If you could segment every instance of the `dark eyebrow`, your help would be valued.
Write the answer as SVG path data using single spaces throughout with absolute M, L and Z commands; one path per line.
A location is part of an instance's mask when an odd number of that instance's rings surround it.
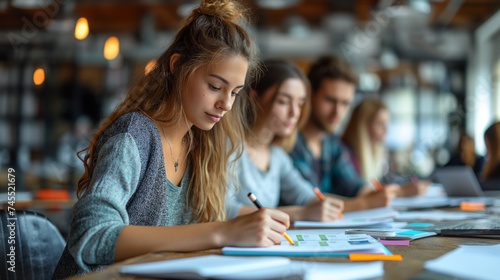
M 336 102 L 340 102 L 340 100 L 336 99 L 338 98 L 327 96 L 325 96 L 325 99 L 329 100 L 327 101 Z
M 229 85 L 229 82 L 227 80 L 220 76 L 215 74 L 210 74 L 208 75 L 216 78 L 222 81 L 224 84 Z M 243 85 L 239 85 L 239 86 L 234 87 L 236 88 L 242 88 L 245 86 Z

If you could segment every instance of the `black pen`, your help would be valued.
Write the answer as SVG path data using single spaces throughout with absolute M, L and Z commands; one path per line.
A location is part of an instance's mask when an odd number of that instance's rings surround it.
M 263 208 L 262 206 L 255 195 L 253 193 L 249 192 L 248 195 L 247 195 L 254 205 L 259 209 Z M 289 242 L 290 245 L 294 245 L 294 242 L 286 232 L 283 235 L 285 239 Z

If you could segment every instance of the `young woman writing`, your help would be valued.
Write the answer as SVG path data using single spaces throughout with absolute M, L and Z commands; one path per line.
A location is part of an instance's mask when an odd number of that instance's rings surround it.
M 255 208 L 247 198 L 247 194 L 251 192 L 257 196 L 264 207 L 277 208 L 289 214 L 292 220 L 320 220 L 329 221 L 337 219 L 343 208 L 343 201 L 331 197 L 321 200 L 317 198 L 310 183 L 295 169 L 291 160 L 285 149 L 289 149 L 293 147 L 298 128 L 302 125 L 307 118 L 309 109 L 309 83 L 303 72 L 292 63 L 282 60 L 269 60 L 264 63 L 264 74 L 252 86 L 251 95 L 254 100 L 254 109 L 250 114 L 250 126 L 246 135 L 244 152 L 237 162 L 238 179 L 236 184 L 238 191 L 230 196 L 229 211 L 228 216 L 232 217 L 253 212 Z
M 256 49 L 248 34 L 238 22 L 244 18 L 243 9 L 231 1 L 205 0 L 193 12 L 179 31 L 170 47 L 157 59 L 155 67 L 141 78 L 111 115 L 104 120 L 93 137 L 83 159 L 86 170 L 78 185 L 79 200 L 74 207 L 69 239 L 53 278 L 62 278 L 99 269 L 116 261 L 155 251 L 190 251 L 229 246 L 266 246 L 278 243 L 289 224 L 289 215 L 276 210 L 264 209 L 230 221 L 224 221 L 228 163 L 228 159 L 231 154 L 240 152 L 245 122 L 245 88 L 251 80 L 257 66 Z

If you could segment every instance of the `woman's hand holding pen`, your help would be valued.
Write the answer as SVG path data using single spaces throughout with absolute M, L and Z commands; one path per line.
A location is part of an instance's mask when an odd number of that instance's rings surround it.
M 390 184 L 383 187 L 379 188 L 375 191 L 369 193 L 364 196 L 367 206 L 366 208 L 368 209 L 388 206 L 393 198 L 396 197 L 400 190 L 400 186 L 395 184 Z
M 429 181 L 417 180 L 412 180 L 412 181 L 402 186 L 400 191 L 398 195 L 403 197 L 408 196 L 416 196 L 424 194 L 427 188 L 430 184 L 430 182 Z
M 280 244 L 286 230 L 290 225 L 290 219 L 287 213 L 274 209 L 263 208 L 250 214 L 239 216 L 227 222 L 223 231 L 224 239 L 224 246 L 270 246 Z
M 330 221 L 338 220 L 344 208 L 344 201 L 330 197 L 324 197 L 324 200 L 316 199 L 312 199 L 308 204 L 303 207 L 303 216 L 300 220 Z

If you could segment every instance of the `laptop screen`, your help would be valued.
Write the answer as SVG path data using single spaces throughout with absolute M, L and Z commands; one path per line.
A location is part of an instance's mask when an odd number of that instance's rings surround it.
M 453 197 L 472 197 L 485 196 L 476 177 L 471 167 L 465 166 L 451 166 L 449 167 L 443 167 L 436 170 L 435 171 L 433 176 L 438 182 L 442 184 L 444 189 L 448 196 Z

